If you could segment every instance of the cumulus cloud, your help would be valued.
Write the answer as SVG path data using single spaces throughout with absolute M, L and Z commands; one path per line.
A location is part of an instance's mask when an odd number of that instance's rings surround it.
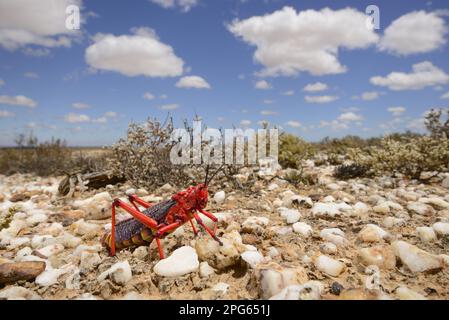
M 296 121 L 288 121 L 286 124 L 291 127 L 296 128 L 302 127 L 301 126 L 302 124 L 300 122 Z
M 289 90 L 281 93 L 283 94 L 281 95 L 290 96 L 294 95 L 295 92 L 292 90 Z
M 444 20 L 437 12 L 413 11 L 402 16 L 392 22 L 385 30 L 384 34 L 379 43 L 378 46 L 381 51 L 386 51 L 390 53 L 401 55 L 406 55 L 430 52 L 442 47 L 446 43 L 445 36 L 449 30 Z
M 152 29 L 142 27 L 132 29 L 132 34 L 116 36 L 112 34 L 98 34 L 93 37 L 94 43 L 87 48 L 85 54 L 85 59 L 88 65 L 95 70 L 115 71 L 130 77 L 141 75 L 151 77 L 169 77 L 180 76 L 183 72 L 183 67 L 184 63 L 182 59 L 176 56 L 172 47 L 160 41 Z
M 177 104 L 165 104 L 167 105 L 163 105 L 159 106 L 160 109 L 165 110 L 173 110 L 179 108 L 179 105 Z
M 25 74 L 24 72 L 24 77 L 32 79 L 38 79 L 40 78 L 38 74 L 33 72 L 26 72 Z
M 88 115 L 84 114 L 68 113 L 70 114 L 65 115 L 64 117 L 64 121 L 68 123 L 79 123 L 90 122 L 91 119 L 90 118 Z
M 304 87 L 303 90 L 307 92 L 317 92 L 326 90 L 328 88 L 327 84 L 321 83 L 322 82 L 317 82 L 315 83 L 309 84 Z
M 406 110 L 406 108 L 401 106 L 396 106 L 398 107 L 391 107 L 387 109 L 391 114 L 392 112 L 392 115 L 397 117 L 398 116 L 402 115 Z
M 76 109 L 87 109 L 92 107 L 89 104 L 81 102 L 76 102 L 72 104 L 72 107 Z
M 144 99 L 149 100 L 154 100 L 155 98 L 155 96 L 149 92 L 145 92 L 143 96 Z
M 292 7 L 286 7 L 282 9 L 263 16 L 256 16 L 243 20 L 234 20 L 228 27 L 229 31 L 246 42 L 256 47 L 253 59 L 263 65 L 264 69 L 259 74 L 263 76 L 275 76 L 279 75 L 292 76 L 305 71 L 315 75 L 336 74 L 345 72 L 347 68 L 338 61 L 338 52 L 340 48 L 352 50 L 366 48 L 378 41 L 378 37 L 374 31 L 366 27 L 366 15 L 362 12 L 349 8 L 338 10 L 334 10 L 327 8 L 317 11 L 312 9 L 298 12 Z
M 66 8 L 70 5 L 76 5 L 81 9 L 83 6 L 83 0 L 16 0 L 12 1 L 8 0 L 0 0 L 0 45 L 8 50 L 14 50 L 32 45 L 50 48 L 55 47 L 70 47 L 72 40 L 80 34 L 78 30 L 69 30 L 66 26 L 66 18 L 67 20 Z
M 337 120 L 345 122 L 352 122 L 361 121 L 363 120 L 363 116 L 360 115 L 353 112 L 347 112 L 340 115 Z
M 380 95 L 380 93 L 376 91 L 372 91 L 368 92 L 363 92 L 361 95 L 361 99 L 367 101 L 371 101 L 377 99 Z
M 116 118 L 118 116 L 117 112 L 113 111 L 109 111 L 105 113 L 104 116 L 110 118 Z
M 4 110 L 0 110 L 0 118 L 12 117 L 15 116 L 15 113 L 8 111 Z
M 30 107 L 28 108 L 33 108 L 37 106 L 37 102 L 32 99 L 22 95 L 13 96 L 1 95 L 0 98 L 0 104 L 12 105 Z
M 329 127 L 334 130 L 337 131 L 349 129 L 349 125 L 345 122 L 343 122 L 336 120 L 329 121 L 321 120 L 319 126 L 320 128 L 325 127 Z
M 197 76 L 186 76 L 182 78 L 176 83 L 176 87 L 183 88 L 188 88 L 205 89 L 209 89 L 211 88 L 209 84 L 204 78 Z
M 391 90 L 418 90 L 430 86 L 434 86 L 449 83 L 449 75 L 442 70 L 435 66 L 429 61 L 426 61 L 412 65 L 412 72 L 408 73 L 400 72 L 392 72 L 385 77 L 377 76 L 371 78 L 370 82 L 375 85 L 388 87 Z
M 249 120 L 241 120 L 240 123 L 241 126 L 247 126 L 251 125 L 251 121 Z
M 190 11 L 191 8 L 197 5 L 199 1 L 197 0 L 149 0 L 149 1 L 167 9 L 170 8 L 180 8 L 181 11 L 186 12 Z
M 255 83 L 255 88 L 258 89 L 264 90 L 271 89 L 272 87 L 272 85 L 265 80 L 260 80 Z
M 305 96 L 305 101 L 309 103 L 328 103 L 336 100 L 340 98 L 337 96 L 332 96 L 326 95 L 324 96 Z

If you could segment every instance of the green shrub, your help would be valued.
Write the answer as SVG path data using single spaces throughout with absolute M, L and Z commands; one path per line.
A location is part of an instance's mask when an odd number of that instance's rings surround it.
M 349 165 L 342 165 L 337 167 L 334 172 L 334 176 L 339 179 L 343 180 L 366 176 L 368 169 L 368 167 L 357 164 L 351 164 Z
M 284 168 L 292 168 L 297 169 L 301 167 L 301 160 L 306 159 L 314 154 L 314 150 L 313 146 L 302 139 L 298 137 L 291 134 L 282 133 L 279 137 L 279 161 L 280 165 Z
M 359 148 L 351 149 L 348 154 L 349 158 L 358 165 L 368 167 L 373 174 L 378 175 L 400 173 L 412 178 L 419 178 L 422 171 L 432 171 L 447 172 L 449 169 L 449 139 L 444 137 L 437 138 L 426 136 L 411 138 L 405 138 L 394 140 L 390 138 L 383 139 L 380 146 L 374 146 L 362 149 Z

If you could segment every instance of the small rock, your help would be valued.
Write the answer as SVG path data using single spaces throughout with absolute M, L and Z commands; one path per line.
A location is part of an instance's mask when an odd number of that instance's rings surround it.
M 256 279 L 256 283 L 260 285 L 259 289 L 262 299 L 267 299 L 279 293 L 286 287 L 290 285 L 295 285 L 307 283 L 308 279 L 307 272 L 301 266 L 288 268 L 282 267 L 275 263 L 271 262 L 271 263 L 259 265 L 256 269 L 254 275 Z
M 320 251 L 325 254 L 333 254 L 337 252 L 337 246 L 333 243 L 331 242 L 327 242 L 320 245 Z
M 107 270 L 102 273 L 98 278 L 99 281 L 102 281 L 108 277 L 115 283 L 119 285 L 124 285 L 129 281 L 130 281 L 132 277 L 132 273 L 131 268 L 127 260 L 116 263 Z
M 43 287 L 47 287 L 57 283 L 59 277 L 64 274 L 70 271 L 68 268 L 64 269 L 55 269 L 49 268 L 43 272 L 38 276 L 36 277 L 35 282 L 38 285 Z
M 341 229 L 337 228 L 326 228 L 328 229 L 323 229 L 320 233 L 320 237 L 324 240 L 332 243 L 338 246 L 345 246 L 348 244 L 348 240 L 345 238 L 345 234 Z
M 361 241 L 366 242 L 380 242 L 388 236 L 388 233 L 378 226 L 373 224 L 368 224 L 359 232 L 358 237 Z
M 144 297 L 137 292 L 133 291 L 129 292 L 121 299 L 124 300 L 144 300 Z
M 434 224 L 433 225 L 432 227 L 435 232 L 436 232 L 438 236 L 444 236 L 449 234 L 449 223 L 445 222 L 438 222 Z
M 424 296 L 406 287 L 402 286 L 400 287 L 398 287 L 395 292 L 397 297 L 401 300 L 427 300 Z
M 85 222 L 84 219 L 81 219 L 71 225 L 70 229 L 77 235 L 83 236 L 86 235 L 96 235 L 101 229 L 100 225 Z
M 34 279 L 45 270 L 46 264 L 45 262 L 35 261 L 28 262 L 24 262 L 6 263 L 0 264 L 0 284 L 14 283 L 20 280 L 26 280 L 26 281 Z
M 290 285 L 285 288 L 280 292 L 269 299 L 271 300 L 319 300 L 323 291 L 323 286 L 320 282 L 316 281 L 309 281 L 301 285 Z
M 435 214 L 435 209 L 431 206 L 421 202 L 412 202 L 407 205 L 407 209 L 413 213 L 425 216 L 430 216 Z
M 302 222 L 297 222 L 292 225 L 294 232 L 295 232 L 301 235 L 306 238 L 310 237 L 312 235 L 313 231 L 311 226 L 306 223 Z
M 249 264 L 252 268 L 255 268 L 255 266 L 263 261 L 264 259 L 263 255 L 260 252 L 256 251 L 244 251 L 241 256 L 243 260 Z
M 269 191 L 273 191 L 279 188 L 279 186 L 275 183 L 273 183 L 269 185 L 268 188 Z
M 146 246 L 140 246 L 136 248 L 133 253 L 133 256 L 140 260 L 144 261 L 145 259 L 148 255 L 148 247 Z
M 219 282 L 211 288 L 211 290 L 220 294 L 221 295 L 223 295 L 227 293 L 229 286 L 229 284 L 223 282 Z
M 204 261 L 200 263 L 199 268 L 199 273 L 202 278 L 205 278 L 210 276 L 211 275 L 215 274 L 215 270 L 211 267 L 209 265 L 207 262 Z
M 58 254 L 64 250 L 64 246 L 60 244 L 52 244 L 37 250 L 36 251 L 38 254 L 35 253 L 35 255 L 42 256 L 46 258 L 48 258 L 54 255 Z
M 111 216 L 111 212 L 112 198 L 109 193 L 110 192 L 104 191 L 106 192 L 99 193 L 90 198 L 82 200 L 75 200 L 73 203 L 74 206 L 85 211 L 87 220 L 98 220 L 107 218 Z
M 281 213 L 281 216 L 285 219 L 287 224 L 292 224 L 297 222 L 301 217 L 301 215 L 299 211 L 298 210 L 290 209 L 280 209 Z
M 320 255 L 315 259 L 314 264 L 316 268 L 320 271 L 329 275 L 335 277 L 339 275 L 344 271 L 345 267 L 345 265 L 341 262 L 337 260 L 331 258 L 325 255 Z
M 4 299 L 11 300 L 40 300 L 41 298 L 37 294 L 30 290 L 22 287 L 16 286 L 9 286 L 4 289 L 0 291 L 0 300 Z
M 87 272 L 92 270 L 96 267 L 101 263 L 101 259 L 99 255 L 94 252 L 84 251 L 81 253 L 80 264 L 80 268 L 82 273 L 87 273 Z
M 222 204 L 225 200 L 225 191 L 220 191 L 215 193 L 213 198 L 214 202 L 218 204 Z
M 198 270 L 199 266 L 198 256 L 194 248 L 189 246 L 185 246 L 175 250 L 168 258 L 159 261 L 154 267 L 154 272 L 160 276 L 171 277 L 176 277 L 190 273 Z
M 401 218 L 391 217 L 385 217 L 382 222 L 382 225 L 387 228 L 389 228 L 403 226 L 407 223 L 406 222 L 405 220 Z
M 17 202 L 29 200 L 31 198 L 31 194 L 28 192 L 25 192 L 21 193 L 15 193 L 10 197 L 9 201 L 14 203 Z
M 274 247 L 269 247 L 268 250 L 268 256 L 272 258 L 274 258 L 280 255 L 279 251 Z
M 422 242 L 426 243 L 435 241 L 437 238 L 434 229 L 430 227 L 418 227 L 417 226 L 416 231 Z
M 244 222 L 243 221 L 242 228 L 244 232 L 253 233 L 263 233 L 269 223 L 269 219 L 265 217 L 254 216 L 250 216 L 252 217 L 248 217 Z
M 394 253 L 390 246 L 386 245 L 380 245 L 368 248 L 363 248 L 358 250 L 358 257 L 361 263 L 366 266 L 375 265 L 382 269 L 390 270 L 395 268 L 396 264 L 396 258 Z
M 441 184 L 443 188 L 445 188 L 449 189 L 449 176 L 447 176 L 442 182 Z
M 395 254 L 408 269 L 415 273 L 417 272 L 434 271 L 440 270 L 443 266 L 441 259 L 437 256 L 429 253 L 413 245 L 407 243 L 403 241 L 395 241 L 391 244 Z
M 333 294 L 338 296 L 344 288 L 341 284 L 337 282 L 333 282 L 331 286 L 330 292 Z

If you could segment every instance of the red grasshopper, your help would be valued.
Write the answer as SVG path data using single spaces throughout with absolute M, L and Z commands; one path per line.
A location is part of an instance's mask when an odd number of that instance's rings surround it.
M 175 230 L 182 225 L 189 221 L 196 237 L 197 231 L 191 219 L 195 219 L 199 225 L 203 227 L 212 237 L 222 245 L 221 241 L 216 237 L 217 218 L 212 214 L 204 210 L 207 204 L 208 198 L 208 184 L 221 168 L 221 166 L 212 176 L 208 182 L 208 168 L 206 174 L 205 182 L 196 186 L 192 186 L 183 191 L 177 193 L 168 200 L 155 204 L 151 204 L 146 202 L 134 195 L 129 195 L 128 198 L 133 207 L 118 199 L 114 199 L 112 206 L 112 224 L 111 233 L 105 235 L 102 240 L 103 245 L 107 247 L 110 251 L 110 255 L 114 256 L 116 251 L 128 247 L 149 244 L 155 239 L 158 247 L 160 259 L 164 259 L 164 253 L 160 241 L 164 237 Z M 115 211 L 118 207 L 122 208 L 134 217 L 115 224 Z M 208 228 L 199 217 L 198 212 L 202 213 L 215 223 L 213 231 Z M 145 208 L 145 210 L 140 211 L 137 204 Z

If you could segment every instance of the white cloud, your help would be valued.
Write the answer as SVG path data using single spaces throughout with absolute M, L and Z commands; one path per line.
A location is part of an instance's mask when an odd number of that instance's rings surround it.
M 145 92 L 143 96 L 144 99 L 149 100 L 154 100 L 155 98 L 155 96 L 149 92 Z
M 345 122 L 342 122 L 337 120 L 327 121 L 321 120 L 320 123 L 319 127 L 321 128 L 324 127 L 329 127 L 334 130 L 336 131 L 345 130 L 349 129 L 349 125 Z
M 353 112 L 347 112 L 342 114 L 336 119 L 343 122 L 354 122 L 363 120 L 363 116 L 360 115 Z
M 107 123 L 108 120 L 107 117 L 103 116 L 96 119 L 93 119 L 92 122 L 97 123 L 103 123 L 101 124 Z
M 211 88 L 209 84 L 204 78 L 197 76 L 186 76 L 182 78 L 176 83 L 176 87 L 183 88 L 190 88 L 205 89 L 209 89 Z
M 179 108 L 179 105 L 177 104 L 168 104 L 164 105 L 161 105 L 159 108 L 163 110 L 173 110 Z
M 312 9 L 298 12 L 292 7 L 284 7 L 283 9 L 261 16 L 256 16 L 243 20 L 235 20 L 227 27 L 233 34 L 249 44 L 256 46 L 256 50 L 254 54 L 254 59 L 265 67 L 260 74 L 264 76 L 275 76 L 280 75 L 291 76 L 296 75 L 300 72 L 306 71 L 314 75 L 336 74 L 345 72 L 347 68 L 338 61 L 338 52 L 340 48 L 350 49 L 357 49 L 366 48 L 378 41 L 378 37 L 374 31 L 366 27 L 367 18 L 364 13 L 351 8 L 334 11 L 328 8 L 317 11 Z
M 255 83 L 255 87 L 256 89 L 260 89 L 264 90 L 271 89 L 272 87 L 272 85 L 265 80 L 260 80 Z
M 87 109 L 92 107 L 89 104 L 81 102 L 76 102 L 72 104 L 72 107 L 76 109 Z
M 433 86 L 449 83 L 449 75 L 428 61 L 424 61 L 413 65 L 411 73 L 397 72 L 392 72 L 385 77 L 377 76 L 371 78 L 370 82 L 375 85 L 388 87 L 391 90 L 418 90 L 429 86 Z
M 315 83 L 306 85 L 303 89 L 304 91 L 309 92 L 317 92 L 326 90 L 328 88 L 327 84 L 319 82 L 317 82 Z
M 425 119 L 423 118 L 416 118 L 418 119 L 414 119 L 410 121 L 409 121 L 406 127 L 411 130 L 414 130 L 421 131 L 425 130 Z
M 148 28 L 135 28 L 131 30 L 133 34 L 117 36 L 110 34 L 98 34 L 93 38 L 94 43 L 87 48 L 85 53 L 85 57 L 87 64 L 96 70 L 100 70 L 115 71 L 130 77 L 142 75 L 150 77 L 172 77 L 181 75 L 183 72 L 183 60 L 176 56 L 172 47 L 161 42 L 157 37 L 154 31 Z
M 406 110 L 406 108 L 401 106 L 397 106 L 399 107 L 391 107 L 387 109 L 390 113 L 392 113 L 393 116 L 397 117 L 403 114 Z
M 372 91 L 368 92 L 363 92 L 361 95 L 361 99 L 367 101 L 371 101 L 377 99 L 380 95 L 380 93 L 376 91 Z
M 251 121 L 249 120 L 241 120 L 240 123 L 241 126 L 247 126 L 251 125 Z
M 282 95 L 289 96 L 295 95 L 293 94 L 296 93 L 292 90 L 288 90 L 290 91 L 286 91 L 282 93 Z
M 64 121 L 70 123 L 77 123 L 90 122 L 91 119 L 90 118 L 88 115 L 82 114 L 70 113 L 64 116 Z
M 15 113 L 13 113 L 9 111 L 4 110 L 0 110 L 0 118 L 11 117 L 15 116 Z
M 67 17 L 66 8 L 72 4 L 82 8 L 83 4 L 82 0 L 16 0 L 12 1 L 8 0 L 0 0 L 0 45 L 9 50 L 14 50 L 31 45 L 41 46 L 49 48 L 56 47 L 70 47 L 73 38 L 79 36 L 80 32 L 77 30 L 69 30 L 65 24 Z
M 449 91 L 445 93 L 446 94 L 441 95 L 441 99 L 449 99 Z
M 262 115 L 276 115 L 277 113 L 277 112 L 270 110 L 263 110 L 259 113 Z
M 263 102 L 265 104 L 273 104 L 274 102 L 274 100 L 266 99 L 264 99 Z
M 443 46 L 446 42 L 445 35 L 448 31 L 448 29 L 443 18 L 436 12 L 414 11 L 402 16 L 392 22 L 385 30 L 384 35 L 381 39 L 378 45 L 380 50 L 396 54 L 403 55 L 431 52 Z
M 5 81 L 1 79 L 0 80 L 0 87 L 4 85 L 5 83 Z
M 179 8 L 184 12 L 188 12 L 193 7 L 197 5 L 199 1 L 197 0 L 149 0 L 149 1 L 161 6 L 162 7 L 167 9 L 168 8 Z
M 104 116 L 110 118 L 116 118 L 118 114 L 116 114 L 118 113 L 113 111 L 109 111 L 105 113 Z
M 33 72 L 26 72 L 24 75 L 24 77 L 32 79 L 38 79 L 40 78 L 38 74 Z
M 296 128 L 302 127 L 301 126 L 302 124 L 300 122 L 296 121 L 288 121 L 286 124 L 291 127 Z
M 0 98 L 0 104 L 12 105 L 23 106 L 33 108 L 37 106 L 37 103 L 33 100 L 32 99 L 22 95 L 13 96 L 1 95 Z
M 327 96 L 305 96 L 305 101 L 309 103 L 328 103 L 336 100 L 340 98 L 339 97 L 326 95 Z
M 21 50 L 21 52 L 28 56 L 39 57 L 49 56 L 50 54 L 50 50 L 47 48 L 36 48 L 26 47 Z

